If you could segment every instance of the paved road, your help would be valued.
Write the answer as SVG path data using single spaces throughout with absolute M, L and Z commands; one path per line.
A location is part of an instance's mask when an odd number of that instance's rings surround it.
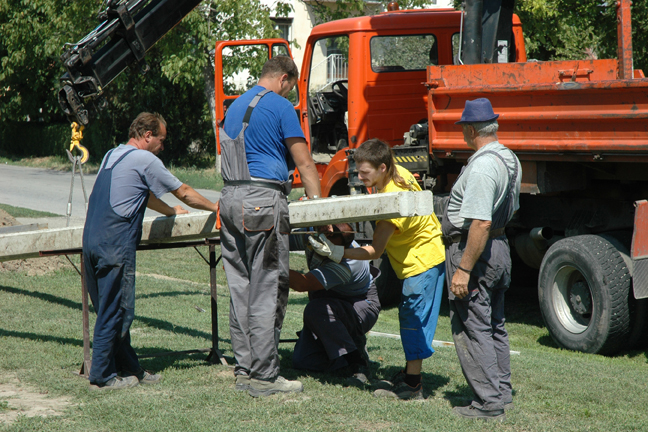
M 49 220 L 49 228 L 65 226 L 66 220 L 67 204 L 70 194 L 71 172 L 61 172 L 52 170 L 8 165 L 0 165 L 0 203 L 20 207 L 62 215 L 61 221 Z M 70 225 L 78 225 L 83 224 L 85 217 L 85 206 L 80 177 L 77 172 L 74 184 L 71 219 Z M 86 191 L 89 197 L 97 175 L 84 175 L 84 182 Z M 219 199 L 220 193 L 215 191 L 201 189 L 197 190 L 210 200 L 215 201 Z M 174 206 L 182 203 L 169 193 L 162 198 L 167 204 Z M 157 212 L 147 209 L 145 216 L 160 216 Z M 189 211 L 196 211 L 184 205 Z

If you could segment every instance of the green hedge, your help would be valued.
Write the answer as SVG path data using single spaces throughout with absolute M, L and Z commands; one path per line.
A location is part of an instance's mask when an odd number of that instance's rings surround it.
M 5 122 L 0 125 L 0 153 L 18 157 L 40 157 L 58 155 L 65 155 L 65 149 L 69 148 L 71 137 L 71 129 L 69 124 L 58 123 L 52 124 L 37 122 Z M 100 122 L 95 122 L 84 131 L 84 137 L 81 143 L 90 151 L 90 160 L 94 162 L 100 162 L 107 151 L 114 146 L 114 139 L 108 128 Z

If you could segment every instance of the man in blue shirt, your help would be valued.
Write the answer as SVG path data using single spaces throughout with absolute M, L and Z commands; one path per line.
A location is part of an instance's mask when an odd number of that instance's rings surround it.
M 381 309 L 374 280 L 379 274 L 379 270 L 365 261 L 342 259 L 339 263 L 315 253 L 308 243 L 306 235 L 291 235 L 290 242 L 291 250 L 305 250 L 309 271 L 306 275 L 290 270 L 290 287 L 297 292 L 308 292 L 310 301 L 305 308 L 303 315 L 304 325 L 294 349 L 293 364 L 294 368 L 325 372 L 337 370 L 348 366 L 351 377 L 346 383 L 357 385 L 368 383 L 368 356 L 366 350 L 366 334 L 375 324 Z M 360 247 L 353 239 L 352 227 L 348 224 L 344 223 L 323 227 L 326 237 L 334 244 L 347 248 Z
M 285 97 L 296 84 L 299 72 L 291 58 L 283 56 L 275 56 L 264 64 L 258 85 L 237 98 L 230 106 L 219 133 L 221 153 L 221 168 L 224 184 L 220 199 L 221 239 L 221 250 L 231 296 L 230 309 L 230 331 L 235 361 L 236 390 L 247 390 L 252 397 L 265 396 L 280 392 L 299 392 L 304 389 L 300 382 L 287 380 L 279 375 L 278 344 L 288 298 L 290 222 L 286 198 L 292 185 L 291 170 L 297 166 L 308 198 L 315 198 L 320 195 L 319 177 L 293 106 Z

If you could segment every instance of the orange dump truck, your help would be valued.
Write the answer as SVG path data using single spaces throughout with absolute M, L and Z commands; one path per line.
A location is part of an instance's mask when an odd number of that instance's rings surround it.
M 619 59 L 438 66 L 429 66 L 426 83 L 428 90 L 428 134 L 420 139 L 434 161 L 434 173 L 443 185 L 448 185 L 470 154 L 463 141 L 462 130 L 453 124 L 459 119 L 466 100 L 488 97 L 499 116 L 499 141 L 515 152 L 521 161 L 523 170 L 520 210 L 507 229 L 512 248 L 522 262 L 512 271 L 520 273 L 529 267 L 539 269 L 538 292 L 543 318 L 554 340 L 562 347 L 588 352 L 611 353 L 640 344 L 646 340 L 646 305 L 648 294 L 648 222 L 646 217 L 648 192 L 648 82 L 641 70 L 632 70 L 632 49 L 630 35 L 630 1 L 618 3 Z
M 369 17 L 350 18 L 315 26 L 306 44 L 299 82 L 291 98 L 320 174 L 323 196 L 364 193 L 362 184 L 354 177 L 353 149 L 369 138 L 378 137 L 392 144 L 398 162 L 416 174 L 425 188 L 433 189 L 437 198 L 446 193 L 471 152 L 463 142 L 461 128 L 453 124 L 459 119 L 466 100 L 487 96 L 499 115 L 499 141 L 516 152 L 523 165 L 521 209 L 506 229 L 515 257 L 514 276 L 538 276 L 538 290 L 543 317 L 554 340 L 562 347 L 593 353 L 612 353 L 645 342 L 648 299 L 648 208 L 645 200 L 648 196 L 648 81 L 640 70 L 632 70 L 629 1 L 619 2 L 619 59 L 540 62 L 527 62 L 521 24 L 516 15 L 508 15 L 510 34 L 497 42 L 497 63 L 463 65 L 458 63 L 463 13 L 451 9 L 392 11 Z M 254 73 L 270 55 L 291 54 L 287 42 L 277 39 L 260 41 L 229 41 L 216 44 L 216 118 L 222 119 L 227 105 L 255 81 Z

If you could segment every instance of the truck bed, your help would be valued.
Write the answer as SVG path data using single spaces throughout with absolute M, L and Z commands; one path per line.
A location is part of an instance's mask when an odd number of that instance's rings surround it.
M 465 159 L 469 151 L 464 143 L 461 128 L 453 123 L 459 120 L 466 101 L 482 97 L 489 98 L 499 118 L 500 129 L 498 133 L 501 142 L 516 152 L 521 160 L 537 160 L 631 162 L 648 161 L 648 82 L 641 71 L 635 71 L 635 80 L 618 80 L 618 60 L 581 60 L 577 61 L 565 61 L 447 66 L 428 66 L 428 92 L 431 152 L 437 157 Z

